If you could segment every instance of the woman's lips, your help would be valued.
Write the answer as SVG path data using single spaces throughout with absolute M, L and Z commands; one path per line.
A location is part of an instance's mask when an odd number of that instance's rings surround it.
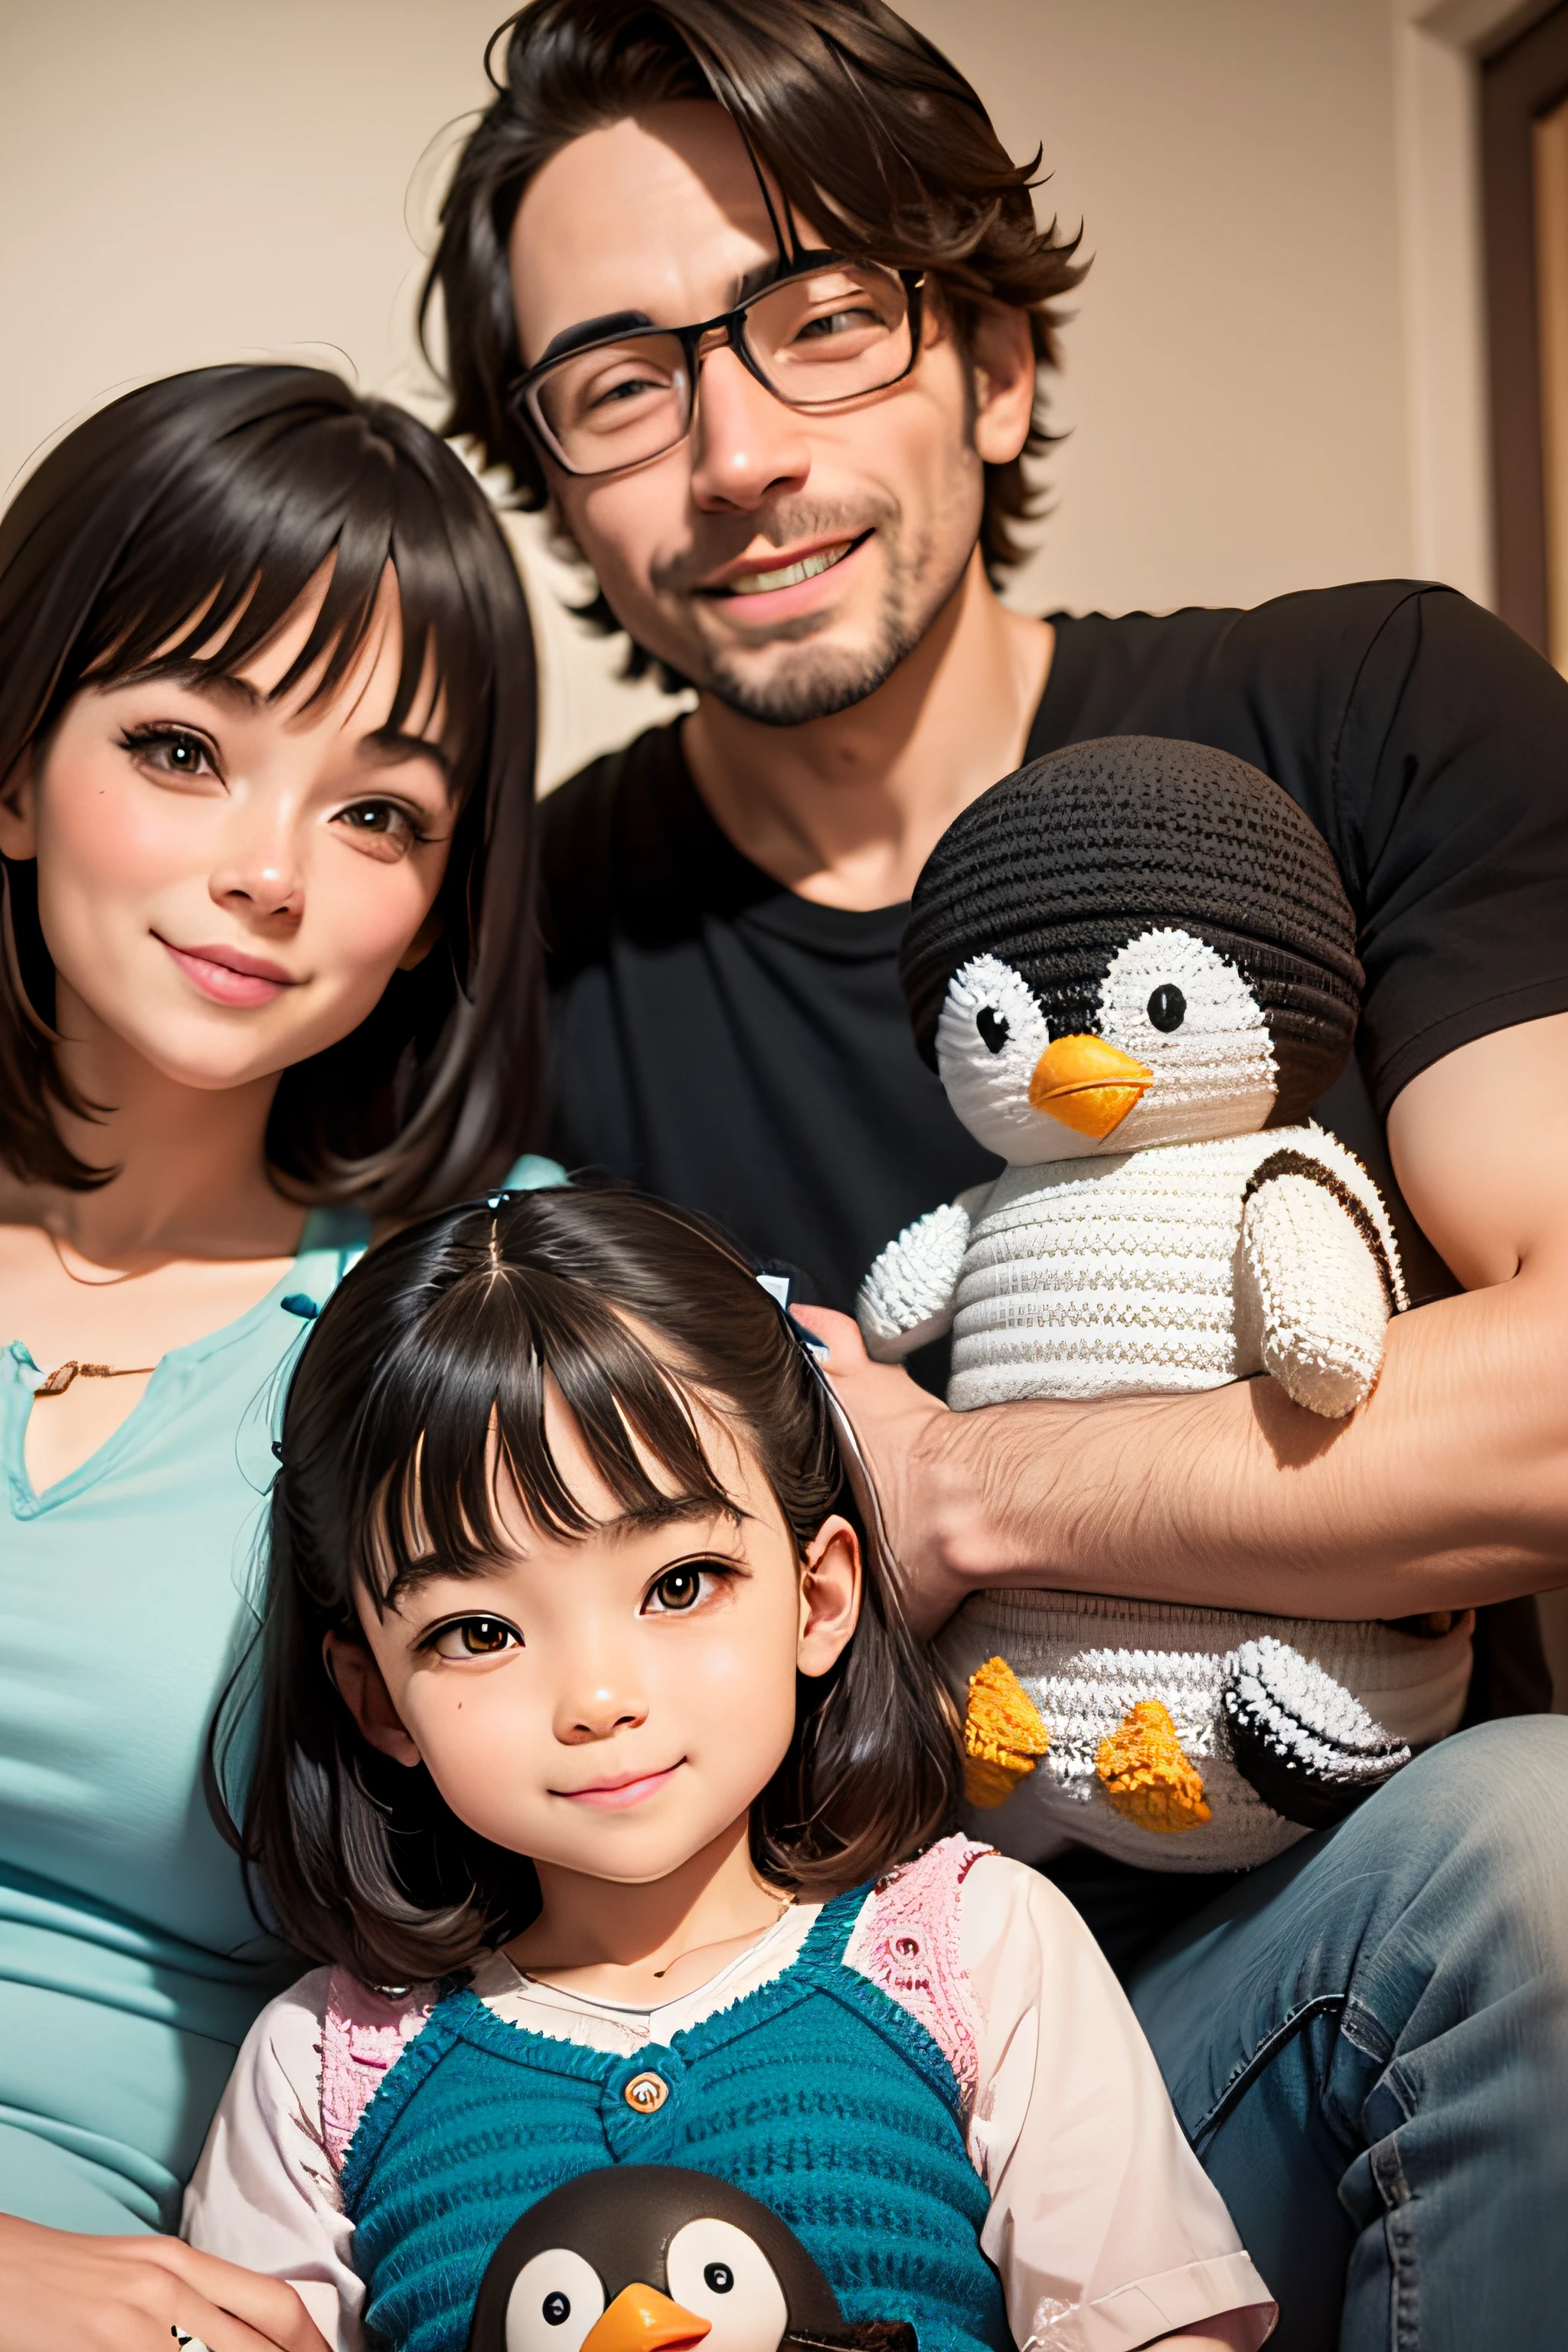
M 269 1003 L 288 988 L 300 984 L 279 965 L 223 947 L 178 948 L 154 932 L 177 968 L 208 1000 L 229 1008 L 253 1009 Z
M 656 1772 L 629 1776 L 579 1790 L 558 1790 L 553 1792 L 574 1803 L 605 1811 L 625 1810 L 643 1802 L 668 1784 L 679 1768 L 679 1764 Z

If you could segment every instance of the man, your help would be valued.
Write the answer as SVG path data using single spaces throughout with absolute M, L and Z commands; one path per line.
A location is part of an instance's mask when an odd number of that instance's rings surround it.
M 876 0 L 539 0 L 511 33 L 504 90 L 464 152 L 434 269 L 447 317 L 456 431 L 470 433 L 575 540 L 638 655 L 699 688 L 697 712 L 587 771 L 548 803 L 545 923 L 555 968 L 558 1148 L 712 1213 L 842 1310 L 878 1246 L 909 1219 L 993 1172 L 915 1055 L 893 968 L 906 898 L 928 851 L 956 811 L 1026 756 L 1110 731 L 1182 735 L 1239 753 L 1273 773 L 1328 835 L 1360 919 L 1368 986 L 1358 1069 L 1319 1113 L 1372 1163 L 1393 1201 L 1421 1311 L 1393 1326 L 1378 1391 L 1346 1426 L 1314 1421 L 1264 1381 L 1159 1403 L 1027 1404 L 953 1416 L 902 1370 L 870 1365 L 842 1313 L 811 1312 L 874 1465 L 921 1622 L 932 1627 L 978 1583 L 1021 1583 L 1347 1619 L 1494 1605 L 1472 1686 L 1473 1717 L 1545 1703 L 1527 1596 L 1568 1578 L 1568 929 L 1567 687 L 1500 625 L 1448 592 L 1391 583 L 1284 599 L 1256 613 L 1030 622 L 997 602 L 1059 295 L 1076 275 L 961 77 Z M 1083 1862 L 1059 1874 L 1119 1958 L 1188 2128 L 1285 2309 L 1279 2344 L 1476 2347 L 1552 2340 L 1568 2277 L 1560 2218 L 1568 2152 L 1557 2116 L 1568 2044 L 1568 1725 L 1488 1722 L 1418 1759 L 1342 1827 L 1226 1888 Z

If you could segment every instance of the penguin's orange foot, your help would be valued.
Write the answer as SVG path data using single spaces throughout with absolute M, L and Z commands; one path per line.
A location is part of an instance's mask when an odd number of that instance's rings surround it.
M 1097 1754 L 1097 1770 L 1110 1801 L 1118 1812 L 1146 1831 L 1167 1833 L 1178 1832 L 1209 1822 L 1212 1811 L 1205 1800 L 1202 1779 L 1181 1748 L 1169 1711 L 1160 1700 L 1138 1702 L 1128 1713 L 1119 1729 L 1101 1742 Z
M 1041 1716 L 1007 1662 L 998 1655 L 984 1662 L 970 1678 L 963 1737 L 965 1754 L 965 1797 L 977 1809 L 992 1809 L 1005 1801 L 1049 1748 L 1049 1735 Z

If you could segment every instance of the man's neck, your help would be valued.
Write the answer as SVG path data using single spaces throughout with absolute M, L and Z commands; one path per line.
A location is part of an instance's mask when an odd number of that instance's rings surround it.
M 698 792 L 721 829 L 746 857 L 802 898 L 845 909 L 871 909 L 904 901 L 936 840 L 965 805 L 1019 764 L 1052 659 L 1055 635 L 1049 625 L 1011 613 L 991 590 L 977 550 L 956 591 L 921 643 L 874 695 L 830 717 L 781 729 L 752 720 L 705 694 L 682 731 L 683 750 Z

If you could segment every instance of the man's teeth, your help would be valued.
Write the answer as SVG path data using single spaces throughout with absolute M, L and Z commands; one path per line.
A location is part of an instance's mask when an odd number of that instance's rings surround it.
M 730 593 L 743 595 L 771 592 L 804 583 L 835 565 L 849 551 L 849 544 L 836 549 L 816 552 L 785 567 L 737 579 L 730 584 Z

